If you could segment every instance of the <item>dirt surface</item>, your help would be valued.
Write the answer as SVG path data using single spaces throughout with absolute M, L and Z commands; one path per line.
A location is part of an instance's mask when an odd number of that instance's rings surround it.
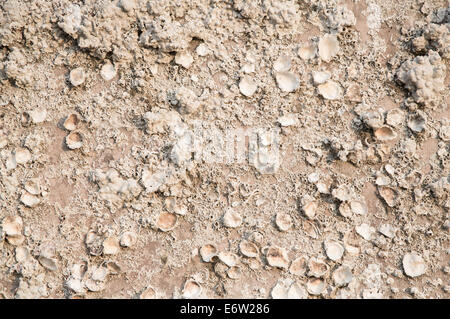
M 7 298 L 449 298 L 450 118 L 449 100 L 450 2 L 442 0 L 286 0 L 174 1 L 123 0 L 49 1 L 0 0 L 0 297 Z

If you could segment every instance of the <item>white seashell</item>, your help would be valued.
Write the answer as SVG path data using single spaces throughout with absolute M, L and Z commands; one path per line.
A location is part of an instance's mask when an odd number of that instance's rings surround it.
M 15 250 L 15 257 L 17 262 L 19 263 L 23 263 L 28 261 L 32 259 L 32 257 L 27 247 L 17 247 Z
M 64 128 L 70 131 L 72 131 L 76 129 L 79 122 L 79 119 L 77 114 L 73 113 L 67 116 L 63 124 Z
M 258 247 L 254 244 L 248 241 L 245 240 L 240 242 L 239 247 L 240 251 L 244 256 L 253 258 L 258 257 L 259 253 Z
M 256 72 L 255 71 L 255 65 L 250 63 L 247 63 L 243 65 L 241 69 L 244 73 L 248 74 Z
M 288 290 L 284 283 L 283 282 L 279 282 L 272 288 L 271 293 L 271 297 L 274 299 L 287 299 L 288 295 Z
M 381 226 L 380 224 L 379 231 L 380 233 L 389 238 L 394 238 L 395 236 L 396 230 L 392 225 L 388 224 L 382 224 Z
M 115 68 L 114 65 L 108 62 L 102 66 L 100 73 L 101 77 L 106 81 L 110 81 L 111 80 L 115 77 L 117 73 Z
M 246 96 L 249 97 L 253 95 L 256 91 L 258 87 L 256 83 L 248 76 L 243 76 L 245 77 L 242 77 L 239 83 L 239 88 L 241 93 Z
M 337 188 L 333 189 L 332 193 L 333 197 L 343 202 L 345 201 L 349 201 L 350 199 L 350 191 L 348 186 L 344 184 L 340 185 Z
M 287 269 L 289 265 L 289 262 L 286 250 L 282 248 L 276 246 L 272 246 L 267 248 L 265 255 L 266 255 L 266 259 L 269 265 L 273 267 L 284 268 L 282 269 Z
M 366 240 L 371 240 L 372 236 L 375 231 L 375 228 L 365 223 L 363 223 L 360 225 L 355 227 L 355 229 L 358 235 L 359 235 Z
M 274 63 L 273 67 L 274 71 L 279 72 L 285 72 L 290 70 L 291 66 L 291 59 L 290 57 L 285 55 L 281 55 Z
M 188 69 L 191 65 L 193 62 L 193 58 L 189 52 L 181 51 L 175 55 L 175 63 L 181 65 L 185 68 Z
M 315 44 L 310 44 L 301 47 L 298 49 L 298 53 L 299 57 L 305 60 L 313 59 L 317 54 L 317 48 Z
M 24 189 L 29 193 L 33 195 L 39 195 L 40 193 L 40 189 L 39 180 L 35 178 L 34 179 L 30 179 L 25 182 L 24 185 Z
M 341 266 L 334 271 L 332 275 L 332 277 L 336 285 L 340 287 L 348 285 L 352 280 L 353 279 L 353 275 L 351 269 L 347 266 L 343 265 L 345 266 Z
M 450 140 L 450 121 L 445 121 L 447 122 L 443 122 L 439 130 L 439 137 L 445 142 L 449 142 Z M 1 144 L 1 136 L 0 138 L 0 144 Z M 0 146 L 0 150 L 2 148 L 1 145 Z
M 285 231 L 289 230 L 292 226 L 292 219 L 290 215 L 286 213 L 282 212 L 278 212 L 275 219 L 275 222 L 280 231 Z
M 25 148 L 19 148 L 15 150 L 14 155 L 14 159 L 17 164 L 24 164 L 30 161 L 31 159 L 31 154 L 29 150 Z
M 325 71 L 312 71 L 313 81 L 315 85 L 322 84 L 329 80 L 331 76 L 331 75 L 329 72 Z
M 8 242 L 9 243 L 14 246 L 18 246 L 22 244 L 25 240 L 25 236 L 21 235 L 23 234 L 19 234 L 17 235 L 10 235 L 6 237 L 6 238 Z
M 241 276 L 242 275 L 241 268 L 237 266 L 232 266 L 234 267 L 230 267 L 227 271 L 227 276 L 231 279 L 239 279 Z
M 385 171 L 390 175 L 393 176 L 395 173 L 395 169 L 392 165 L 388 164 L 387 163 L 384 167 Z
M 38 259 L 39 263 L 45 268 L 51 271 L 56 271 L 57 269 L 56 261 L 51 258 L 43 256 L 39 256 Z
M 354 214 L 361 215 L 365 215 L 367 212 L 367 207 L 365 203 L 365 202 L 358 200 L 354 200 L 350 201 L 350 206 L 351 210 Z
M 279 88 L 284 92 L 292 92 L 296 90 L 299 87 L 300 83 L 299 79 L 297 75 L 291 72 L 278 72 L 276 73 L 275 74 L 276 81 L 277 83 Z
M 394 207 L 396 203 L 396 199 L 397 195 L 395 190 L 390 187 L 384 186 L 378 186 L 378 191 L 380 195 L 384 200 L 389 207 Z
M 290 273 L 297 276 L 304 276 L 307 270 L 307 259 L 305 256 L 301 256 L 292 261 L 289 270 Z
M 236 255 L 230 252 L 220 252 L 218 255 L 219 260 L 229 267 L 234 267 L 237 263 L 239 259 Z
M 172 230 L 176 227 L 177 221 L 177 215 L 176 215 L 172 213 L 164 212 L 159 215 L 157 220 L 156 225 L 158 229 L 164 232 Z
M 386 186 L 390 184 L 391 183 L 391 179 L 387 176 L 383 175 L 378 175 L 376 179 L 375 184 L 379 186 Z
M 425 130 L 427 122 L 427 119 L 424 113 L 420 112 L 418 112 L 418 113 L 410 117 L 408 121 L 408 126 L 412 131 L 416 133 L 420 133 Z
M 365 124 L 370 127 L 374 129 L 380 128 L 383 124 L 384 120 L 382 113 L 376 110 L 374 111 L 368 111 L 361 114 L 360 117 Z
M 242 223 L 243 219 L 241 215 L 233 210 L 231 209 L 230 209 L 224 214 L 223 218 L 223 222 L 224 226 L 228 227 L 233 228 L 239 227 Z
M 92 292 L 96 292 L 103 291 L 105 288 L 105 283 L 100 281 L 95 281 L 91 279 L 88 279 L 84 281 L 84 284 L 87 289 Z
M 293 283 L 289 288 L 287 294 L 287 298 L 290 299 L 306 299 L 308 295 L 308 293 L 305 288 L 301 285 L 297 283 Z
M 95 281 L 104 281 L 108 275 L 109 274 L 109 270 L 105 267 L 101 266 L 96 268 L 92 271 L 90 278 Z
M 308 264 L 308 276 L 317 277 L 315 278 L 320 278 L 325 276 L 329 270 L 329 266 L 321 259 L 319 259 L 314 257 L 309 259 Z
M 341 259 L 344 253 L 344 248 L 341 244 L 336 241 L 325 241 L 324 243 L 324 247 L 327 255 L 330 260 L 335 261 Z
M 399 108 L 396 108 L 389 110 L 386 115 L 386 123 L 391 126 L 394 127 L 396 127 L 400 125 L 404 122 L 405 117 L 405 113 Z
M 326 99 L 331 100 L 335 100 L 341 98 L 342 92 L 341 86 L 337 83 L 329 79 L 326 83 L 318 85 L 318 90 L 319 94 L 323 96 Z
M 302 208 L 306 216 L 310 219 L 314 219 L 318 206 L 318 202 L 313 200 L 305 204 Z
M 33 123 L 38 124 L 36 123 L 41 123 L 45 121 L 47 115 L 47 111 L 43 109 L 35 109 L 35 110 L 28 112 L 30 119 Z
M 318 46 L 319 51 L 319 55 L 323 61 L 328 62 L 330 62 L 334 56 L 338 53 L 340 49 L 339 42 L 336 36 L 337 35 L 327 34 L 320 39 Z
M 83 137 L 81 133 L 75 131 L 68 134 L 65 139 L 66 144 L 69 149 L 77 149 L 82 147 L 83 145 Z
M 69 79 L 72 85 L 74 86 L 78 86 L 84 83 L 86 75 L 85 77 L 85 73 L 84 70 L 82 67 L 78 67 L 78 68 L 71 70 L 70 74 L 69 75 Z
M 156 299 L 156 294 L 155 290 L 151 287 L 147 287 L 140 295 L 140 299 Z
M 211 244 L 206 244 L 200 248 L 200 255 L 203 261 L 206 262 L 211 262 L 215 256 L 217 256 L 218 249 L 213 245 Z
M 407 253 L 403 258 L 402 262 L 404 271 L 407 276 L 412 277 L 417 277 L 423 275 L 427 270 L 427 266 L 422 257 L 416 253 L 412 252 L 413 253 Z
M 20 235 L 22 233 L 23 225 L 23 221 L 21 217 L 19 216 L 8 216 L 3 219 L 2 225 L 2 229 L 4 233 L 8 236 Z
M 349 203 L 347 202 L 343 202 L 341 203 L 340 203 L 338 211 L 339 211 L 340 215 L 344 217 L 349 218 L 353 216 L 353 213 Z
M 82 294 L 85 293 L 84 285 L 80 279 L 71 277 L 64 283 L 70 289 L 76 293 Z
M 178 204 L 175 197 L 167 197 L 164 202 L 166 208 L 169 212 L 174 213 L 178 215 L 186 215 L 187 211 L 186 207 Z
M 310 294 L 315 295 L 319 295 L 325 290 L 326 286 L 325 282 L 323 279 L 317 278 L 312 278 L 308 280 L 307 285 L 307 290 Z
M 277 122 L 283 127 L 291 126 L 293 125 L 297 125 L 299 122 L 298 116 L 295 114 L 288 114 L 279 118 L 278 118 Z
M 208 47 L 205 43 L 201 43 L 197 46 L 196 51 L 196 53 L 200 56 L 204 56 L 208 55 L 210 51 Z
M 128 231 L 128 232 L 123 233 L 120 239 L 120 245 L 123 247 L 129 247 L 134 246 L 137 241 L 137 235 L 133 232 Z
M 107 237 L 103 242 L 103 254 L 112 255 L 117 254 L 120 250 L 119 241 L 117 237 Z
M 382 126 L 374 131 L 374 134 L 377 139 L 381 141 L 389 141 L 394 140 L 397 136 L 396 132 L 390 127 L 388 126 Z
M 200 284 L 196 281 L 192 279 L 190 279 L 185 282 L 184 287 L 182 293 L 182 297 L 186 299 L 192 299 L 197 298 L 201 295 L 202 291 L 202 288 Z
M 38 197 L 27 192 L 25 192 L 21 195 L 20 200 L 25 206 L 30 207 L 34 207 L 40 203 L 40 201 Z

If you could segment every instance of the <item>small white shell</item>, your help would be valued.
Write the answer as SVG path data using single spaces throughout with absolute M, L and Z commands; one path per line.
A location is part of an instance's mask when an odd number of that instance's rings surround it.
M 305 60 L 313 59 L 317 54 L 317 48 L 315 44 L 309 44 L 303 46 L 298 49 L 298 53 L 299 57 Z
M 236 265 L 239 259 L 235 254 L 227 251 L 223 252 L 220 252 L 218 255 L 219 260 L 229 267 L 232 267 Z
M 51 258 L 43 256 L 39 256 L 38 259 L 39 263 L 45 268 L 51 271 L 55 271 L 57 270 L 57 266 L 55 260 Z
M 403 267 L 404 270 L 406 275 L 410 277 L 417 277 L 423 275 L 427 270 L 427 266 L 422 257 L 416 253 L 412 252 L 413 253 L 408 253 L 404 256 L 402 261 Z
M 353 279 L 353 275 L 351 269 L 347 266 L 343 265 L 345 266 L 341 266 L 334 271 L 332 276 L 334 281 L 336 285 L 340 287 L 348 285 L 352 280 Z
M 291 59 L 290 57 L 285 55 L 281 55 L 274 63 L 273 67 L 274 71 L 279 72 L 285 72 L 290 70 L 291 66 Z
M 351 210 L 354 214 L 361 215 L 365 215 L 367 212 L 367 206 L 364 201 L 360 200 L 353 200 L 351 201 L 350 202 L 350 206 Z
M 275 219 L 275 222 L 280 231 L 288 231 L 292 226 L 292 219 L 290 215 L 286 213 L 282 212 L 278 212 Z
M 319 259 L 314 257 L 309 259 L 308 264 L 308 276 L 317 277 L 315 278 L 320 278 L 325 276 L 329 270 L 329 266 L 321 259 Z
M 70 113 L 66 118 L 63 124 L 64 128 L 70 131 L 72 131 L 76 129 L 79 122 L 79 119 L 77 114 L 74 113 Z
M 117 237 L 107 237 L 103 242 L 103 254 L 111 255 L 116 254 L 120 251 L 119 241 Z
M 389 238 L 394 238 L 395 236 L 396 230 L 392 225 L 388 224 L 382 224 L 381 226 L 380 224 L 379 231 L 380 233 Z
M 27 247 L 17 247 L 15 250 L 15 257 L 17 262 L 22 263 L 32 259 L 32 257 Z
M 277 284 L 272 288 L 271 293 L 271 297 L 274 299 L 287 299 L 288 295 L 288 290 L 284 283 L 282 282 L 277 282 Z
M 192 55 L 189 52 L 181 51 L 175 55 L 175 63 L 181 65 L 185 68 L 188 69 L 191 65 L 193 63 L 193 59 Z
M 284 92 L 292 92 L 296 90 L 299 87 L 300 83 L 299 79 L 297 75 L 291 72 L 276 72 L 275 77 L 279 88 Z
M 243 219 L 241 215 L 233 210 L 234 209 L 230 209 L 224 214 L 223 218 L 223 222 L 224 226 L 228 227 L 233 228 L 239 227 L 242 223 Z
M 299 123 L 299 120 L 297 115 L 295 114 L 288 114 L 284 116 L 278 118 L 277 122 L 283 127 L 285 127 L 295 125 Z
M 310 219 L 314 219 L 318 206 L 318 205 L 317 201 L 313 200 L 303 205 L 303 210 L 306 216 Z
M 231 279 L 238 279 L 240 278 L 242 274 L 241 269 L 239 266 L 232 266 L 234 267 L 230 267 L 227 271 L 227 276 Z
M 386 115 L 386 123 L 389 125 L 393 127 L 396 127 L 402 124 L 405 118 L 405 113 L 399 108 L 395 108 L 390 110 L 389 110 Z
M 177 215 L 167 212 L 162 212 L 158 217 L 156 223 L 156 227 L 160 230 L 164 232 L 169 231 L 175 228 L 177 223 Z
M 375 231 L 375 228 L 365 223 L 363 223 L 360 225 L 355 227 L 355 229 L 358 235 L 359 235 L 363 238 L 368 241 L 371 240 L 372 236 Z
M 308 295 L 308 293 L 304 287 L 298 283 L 293 283 L 289 288 L 287 294 L 287 298 L 290 299 L 306 299 Z
M 155 290 L 151 287 L 147 287 L 140 295 L 140 299 L 156 299 L 156 294 Z
M 6 237 L 6 238 L 8 242 L 9 243 L 14 246 L 18 246 L 22 244 L 25 240 L 25 236 L 21 235 L 23 234 L 19 234 L 17 235 L 10 235 Z
M 239 83 L 239 88 L 241 93 L 245 96 L 249 97 L 253 95 L 256 91 L 258 87 L 256 83 L 248 76 L 243 76 L 245 77 L 242 77 Z
M 325 34 L 319 41 L 318 47 L 319 51 L 319 55 L 323 61 L 328 62 L 330 62 L 333 57 L 338 53 L 340 49 L 339 42 L 336 36 L 337 35 Z
M 31 154 L 29 150 L 25 148 L 18 148 L 17 150 L 16 148 L 14 155 L 14 159 L 17 164 L 24 164 L 30 161 L 31 159 Z
M 19 216 L 8 216 L 3 219 L 2 226 L 2 228 L 6 235 L 9 236 L 19 235 L 22 233 L 23 223 L 22 218 Z
M 85 73 L 83 68 L 82 67 L 78 67 L 78 68 L 71 70 L 70 74 L 69 75 L 69 79 L 72 85 L 74 86 L 78 86 L 84 83 L 85 79 Z
M 396 199 L 397 195 L 395 190 L 387 186 L 378 186 L 378 191 L 380 195 L 384 200 L 389 207 L 394 207 L 396 203 Z
M 244 256 L 253 258 L 258 257 L 259 253 L 258 247 L 254 244 L 248 241 L 245 240 L 240 242 L 239 247 L 240 251 Z
M 389 141 L 394 140 L 397 136 L 396 132 L 390 127 L 388 126 L 382 126 L 374 131 L 374 134 L 377 139 L 381 141 Z
M 201 43 L 197 46 L 196 51 L 196 53 L 200 56 L 206 56 L 210 51 L 208 47 L 205 43 Z
M 322 84 L 329 80 L 331 76 L 331 74 L 327 71 L 312 71 L 313 81 L 315 85 Z
M 133 232 L 128 231 L 128 232 L 123 233 L 120 239 L 120 245 L 123 247 L 130 247 L 134 245 L 137 241 L 137 235 Z
M 69 149 L 77 149 L 82 147 L 83 145 L 83 137 L 81 133 L 77 132 L 72 132 L 68 134 L 65 139 L 66 144 Z
M 408 121 L 408 127 L 415 133 L 420 133 L 425 130 L 427 123 L 427 119 L 424 113 L 420 112 L 418 112 L 418 113 L 410 117 Z
M 349 203 L 347 202 L 344 202 L 340 203 L 338 211 L 339 211 L 340 215 L 344 217 L 349 218 L 353 216 L 352 211 L 352 210 Z
M 27 192 L 25 192 L 21 195 L 20 200 L 25 206 L 30 207 L 34 207 L 40 203 L 40 201 L 38 197 Z
M 319 295 L 325 290 L 326 286 L 326 284 L 324 280 L 319 278 L 312 278 L 308 280 L 307 285 L 307 290 L 310 294 L 315 295 Z
M 44 109 L 35 109 L 35 110 L 28 112 L 30 118 L 33 123 L 38 124 L 36 123 L 41 123 L 45 121 L 47 115 L 47 111 Z
M 210 244 L 206 244 L 200 248 L 200 255 L 203 261 L 206 262 L 211 262 L 214 257 L 218 255 L 217 254 L 218 250 L 217 249 L 214 245 Z
M 286 250 L 282 248 L 276 246 L 272 246 L 267 248 L 265 255 L 266 255 L 266 259 L 269 265 L 273 267 L 284 268 L 282 269 L 287 269 L 289 265 L 289 262 Z
M 344 248 L 341 244 L 336 241 L 325 241 L 324 243 L 324 247 L 327 255 L 330 260 L 336 261 L 342 258 L 342 257 L 344 253 Z
M 202 291 L 202 286 L 196 281 L 192 279 L 190 279 L 185 282 L 184 287 L 182 293 L 182 297 L 186 299 L 192 299 L 197 298 L 201 295 Z
M 114 65 L 108 62 L 102 66 L 100 73 L 101 77 L 106 81 L 110 81 L 111 80 L 115 77 L 117 73 L 115 68 Z
M 307 259 L 305 256 L 301 256 L 292 261 L 289 270 L 290 273 L 297 276 L 304 276 L 307 270 Z
M 332 80 L 328 80 L 326 83 L 318 85 L 318 90 L 319 94 L 323 96 L 326 99 L 331 100 L 335 100 L 340 98 L 342 94 L 342 90 L 340 85 Z
M 39 180 L 35 178 L 27 180 L 24 184 L 24 187 L 27 192 L 33 195 L 39 195 L 40 193 L 40 189 Z

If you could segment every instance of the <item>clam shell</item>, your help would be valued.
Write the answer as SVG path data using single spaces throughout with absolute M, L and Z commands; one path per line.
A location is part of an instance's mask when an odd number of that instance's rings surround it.
M 343 265 L 345 266 L 341 266 L 334 271 L 332 275 L 333 280 L 337 286 L 341 287 L 344 286 L 348 285 L 352 280 L 353 279 L 353 275 L 351 269 L 347 266 Z
M 240 278 L 242 274 L 241 269 L 239 266 L 232 266 L 234 267 L 230 267 L 227 271 L 227 276 L 231 279 L 238 279 Z
M 37 109 L 27 112 L 31 121 L 32 122 L 36 124 L 41 123 L 45 121 L 47 115 L 47 111 L 44 109 Z
M 233 228 L 239 227 L 242 223 L 243 219 L 241 215 L 235 211 L 231 209 L 230 209 L 224 214 L 223 218 L 223 222 L 224 226 L 228 227 Z
M 268 247 L 265 253 L 266 259 L 269 266 L 287 269 L 289 265 L 289 262 L 286 250 L 282 248 L 275 246 L 270 246 L 272 247 Z
M 192 279 L 190 279 L 185 282 L 182 293 L 182 297 L 186 299 L 192 299 L 197 298 L 201 295 L 202 291 L 202 286 L 196 281 Z
M 3 232 L 8 236 L 20 235 L 22 232 L 23 226 L 23 222 L 21 217 L 19 216 L 8 216 L 3 219 L 2 226 Z
M 399 108 L 396 108 L 389 110 L 386 115 L 386 123 L 391 126 L 393 127 L 397 127 L 401 125 L 404 122 L 405 118 L 405 113 Z
M 355 227 L 355 229 L 358 235 L 359 235 L 363 238 L 368 241 L 372 239 L 372 236 L 375 231 L 375 229 L 371 226 L 365 223 L 363 223 L 360 225 Z
M 394 207 L 396 203 L 396 199 L 397 195 L 396 191 L 390 187 L 384 186 L 378 186 L 378 192 L 379 194 L 384 200 L 389 207 Z
M 408 123 L 408 127 L 415 133 L 420 133 L 424 131 L 426 127 L 427 123 L 427 119 L 425 114 L 422 112 L 418 112 L 409 118 Z
M 206 262 L 211 262 L 215 256 L 217 256 L 218 251 L 216 247 L 214 245 L 210 244 L 206 244 L 200 248 L 200 255 L 203 261 Z
M 294 275 L 299 276 L 304 276 L 307 270 L 307 259 L 305 256 L 301 256 L 292 261 L 292 262 L 289 268 L 289 272 Z
M 280 282 L 279 282 L 272 288 L 271 293 L 271 297 L 274 299 L 287 299 L 288 295 L 288 290 L 284 283 Z
M 25 190 L 29 193 L 33 195 L 39 195 L 40 193 L 40 189 L 39 180 L 35 178 L 34 179 L 30 179 L 25 182 L 24 185 Z
M 117 73 L 115 68 L 114 65 L 108 62 L 103 65 L 100 71 L 100 74 L 102 78 L 106 81 L 110 81 L 111 80 L 115 77 Z
M 248 241 L 245 240 L 240 242 L 239 247 L 241 254 L 247 257 L 253 258 L 258 257 L 259 253 L 258 247 L 254 244 Z
M 137 235 L 133 232 L 128 231 L 128 232 L 123 233 L 120 239 L 120 245 L 123 247 L 129 247 L 134 246 L 137 241 Z
M 317 54 L 317 48 L 315 44 L 309 44 L 303 46 L 298 49 L 298 56 L 303 59 L 306 60 L 313 59 Z
M 64 128 L 70 131 L 72 131 L 76 129 L 79 122 L 79 118 L 77 114 L 73 113 L 70 113 L 66 118 L 63 124 Z
M 344 217 L 349 218 L 353 216 L 353 213 L 349 203 L 347 202 L 341 202 L 338 210 L 340 215 Z
M 78 68 L 71 70 L 71 71 L 69 75 L 69 79 L 72 85 L 74 86 L 78 86 L 84 83 L 85 79 L 86 76 L 83 68 L 82 67 L 78 67 Z
M 15 257 L 17 262 L 19 263 L 23 263 L 29 260 L 31 260 L 32 257 L 27 247 L 17 247 L 15 250 Z
M 180 65 L 187 69 L 192 65 L 193 61 L 194 61 L 192 56 L 189 52 L 185 51 L 179 51 L 175 56 L 175 63 Z
M 172 230 L 176 227 L 177 221 L 177 215 L 167 212 L 162 212 L 158 217 L 157 221 L 156 222 L 156 227 L 160 230 L 164 232 Z
M 16 235 L 12 235 L 6 236 L 7 242 L 14 246 L 18 246 L 22 244 L 25 240 L 25 236 L 21 235 L 23 234 L 20 234 Z
M 275 75 L 276 81 L 278 85 L 282 92 L 292 92 L 296 90 L 299 87 L 300 83 L 299 79 L 297 75 L 291 72 L 276 72 Z
M 336 36 L 331 34 L 325 34 L 319 41 L 318 47 L 319 51 L 319 55 L 322 60 L 326 62 L 330 62 L 334 56 L 338 53 L 340 49 L 339 42 Z
M 329 266 L 322 260 L 314 257 L 309 259 L 308 264 L 308 276 L 310 276 L 318 278 L 324 277 L 328 272 L 329 270 Z
M 335 241 L 325 241 L 324 244 L 325 251 L 327 255 L 328 258 L 333 261 L 337 261 L 337 260 L 341 259 L 344 253 L 344 248 L 339 242 Z
M 387 126 L 382 126 L 374 131 L 374 134 L 376 138 L 380 141 L 389 141 L 394 140 L 397 136 L 397 134 L 391 127 Z
M 306 287 L 307 287 L 307 291 L 312 295 L 319 295 L 325 290 L 326 286 L 326 284 L 324 280 L 319 278 L 312 278 L 308 280 Z
M 210 51 L 208 47 L 205 43 L 201 43 L 197 46 L 196 51 L 196 53 L 200 56 L 206 56 Z
M 14 155 L 14 159 L 17 164 L 24 164 L 30 161 L 31 159 L 31 154 L 29 150 L 25 148 L 19 148 L 15 150 Z
M 291 59 L 289 56 L 285 55 L 282 55 L 278 57 L 278 58 L 274 63 L 273 67 L 274 71 L 279 72 L 285 72 L 290 70 L 291 66 Z
M 332 80 L 328 80 L 326 83 L 318 85 L 318 91 L 320 95 L 326 99 L 331 100 L 335 100 L 341 98 L 342 93 L 342 89 L 340 85 Z
M 354 214 L 361 215 L 365 215 L 367 212 L 367 206 L 365 202 L 361 200 L 353 200 L 351 201 L 350 202 L 350 206 L 351 210 Z
M 331 76 L 331 75 L 329 72 L 325 71 L 314 71 L 312 72 L 313 80 L 314 84 L 317 85 L 322 84 L 329 80 Z
M 318 202 L 313 200 L 303 205 L 303 210 L 306 216 L 310 219 L 314 219 L 318 206 Z
M 116 237 L 107 237 L 103 242 L 103 254 L 109 255 L 113 255 L 118 253 L 120 251 L 120 247 L 118 238 Z
M 223 263 L 229 267 L 235 267 L 239 259 L 235 254 L 227 251 L 224 252 L 220 252 L 218 255 L 219 260 Z
M 242 77 L 239 83 L 239 88 L 241 93 L 245 96 L 249 97 L 253 95 L 256 91 L 258 87 L 256 83 L 253 80 L 253 79 L 248 76 L 243 76 L 245 77 Z
M 72 149 L 77 149 L 82 147 L 83 145 L 83 137 L 81 133 L 79 132 L 73 131 L 66 136 L 65 141 L 68 148 L 74 150 Z
M 408 253 L 404 255 L 402 262 L 404 271 L 407 276 L 412 277 L 417 277 L 423 275 L 427 270 L 427 266 L 422 257 L 418 254 L 414 252 L 410 253 Z
M 298 283 L 293 283 L 289 288 L 287 294 L 287 298 L 290 299 L 305 299 L 308 297 L 308 293 L 304 287 Z
M 292 226 L 292 219 L 290 215 L 286 213 L 282 212 L 278 212 L 275 219 L 275 222 L 277 226 L 280 231 L 288 231 Z
M 287 114 L 287 115 L 280 117 L 277 121 L 282 127 L 286 127 L 298 124 L 299 122 L 298 118 L 296 114 Z
M 25 192 L 21 195 L 20 200 L 25 206 L 30 207 L 34 207 L 40 203 L 40 201 L 38 197 L 27 192 Z
M 394 238 L 395 236 L 396 230 L 392 225 L 388 224 L 382 224 L 381 226 L 380 224 L 379 231 L 380 233 L 389 238 Z
M 55 260 L 51 258 L 44 256 L 39 256 L 38 259 L 39 263 L 45 268 L 51 271 L 55 271 L 57 270 L 57 266 Z

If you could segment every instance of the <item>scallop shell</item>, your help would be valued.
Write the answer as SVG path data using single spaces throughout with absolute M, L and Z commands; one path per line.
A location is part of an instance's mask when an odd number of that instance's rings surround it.
M 140 295 L 140 299 L 156 299 L 156 294 L 155 290 L 151 287 L 147 287 Z
M 258 257 L 259 253 L 258 247 L 254 244 L 248 241 L 245 240 L 240 242 L 239 247 L 241 254 L 247 257 L 249 257 L 253 258 Z
M 322 84 L 329 80 L 331 76 L 331 75 L 329 72 L 325 71 L 314 71 L 312 72 L 313 80 L 314 84 L 317 85 Z
M 176 227 L 177 221 L 177 215 L 167 212 L 162 212 L 158 217 L 157 221 L 156 222 L 156 227 L 160 230 L 164 232 L 166 232 L 172 230 Z
M 306 216 L 310 219 L 314 219 L 318 206 L 318 202 L 313 200 L 305 204 L 302 208 Z
M 391 126 L 394 127 L 396 127 L 400 125 L 404 122 L 405 117 L 405 113 L 399 108 L 396 108 L 389 110 L 386 115 L 386 123 Z
M 312 278 L 308 280 L 306 287 L 307 287 L 307 291 L 312 295 L 319 295 L 325 290 L 326 286 L 326 284 L 324 280 L 319 278 Z
M 25 164 L 31 160 L 31 154 L 29 150 L 25 148 L 19 148 L 15 150 L 14 155 L 14 159 L 17 164 Z
M 78 86 L 84 83 L 86 75 L 85 77 L 85 73 L 84 70 L 82 67 L 78 67 L 78 68 L 71 70 L 70 74 L 69 75 L 69 79 L 72 85 L 74 86 Z
M 274 71 L 279 72 L 285 72 L 290 70 L 291 66 L 291 59 L 290 57 L 285 55 L 281 55 L 274 63 L 273 67 Z
M 253 95 L 256 91 L 258 87 L 256 83 L 248 76 L 243 76 L 245 77 L 242 77 L 239 83 L 239 88 L 241 93 L 245 96 L 249 97 Z
M 79 122 L 79 119 L 77 114 L 74 113 L 70 113 L 66 118 L 63 124 L 64 128 L 70 131 L 72 131 L 76 129 Z
M 319 259 L 314 257 L 309 259 L 308 264 L 308 276 L 317 277 L 315 278 L 320 278 L 325 276 L 329 270 L 329 266 L 321 259 Z
M 426 127 L 427 123 L 427 119 L 424 113 L 420 112 L 417 113 L 409 118 L 408 123 L 408 127 L 415 133 L 420 133 L 424 131 Z
M 228 227 L 233 228 L 239 227 L 242 223 L 243 219 L 241 215 L 233 210 L 231 209 L 230 209 L 224 214 L 223 218 L 223 222 L 224 226 Z
M 412 277 L 417 277 L 423 275 L 427 270 L 427 266 L 423 259 L 420 255 L 413 252 L 412 253 L 408 253 L 404 255 L 402 262 L 404 271 L 407 276 Z
M 288 295 L 288 290 L 286 286 L 283 282 L 279 282 L 272 288 L 271 293 L 271 297 L 274 299 L 287 299 Z
M 348 285 L 352 280 L 353 279 L 353 275 L 351 269 L 347 266 L 343 265 L 345 266 L 341 266 L 334 271 L 332 275 L 332 277 L 336 285 L 340 287 Z
M 268 247 L 265 253 L 267 262 L 270 266 L 275 267 L 286 269 L 288 268 L 289 264 L 289 262 L 286 250 L 282 248 L 275 246 L 270 246 L 272 247 Z
M 133 232 L 128 231 L 128 232 L 123 233 L 120 239 L 120 245 L 123 247 L 129 247 L 134 246 L 137 241 L 137 235 Z
M 292 92 L 296 90 L 299 87 L 300 83 L 299 79 L 297 75 L 291 72 L 276 72 L 275 76 L 278 86 L 281 90 L 283 92 Z
M 394 140 L 397 136 L 396 132 L 390 127 L 388 126 L 382 126 L 374 131 L 374 136 L 380 141 L 389 141 Z
M 340 85 L 332 80 L 328 80 L 326 83 L 318 85 L 318 91 L 320 95 L 326 99 L 331 100 L 335 100 L 341 98 L 342 93 L 342 89 Z
M 57 266 L 55 260 L 51 258 L 44 256 L 39 256 L 38 259 L 39 263 L 45 268 L 51 271 L 55 271 L 57 270 Z
M 34 179 L 30 179 L 25 182 L 24 185 L 24 189 L 29 193 L 33 195 L 39 195 L 40 193 L 40 187 L 39 180 L 35 178 Z
M 275 219 L 275 222 L 280 231 L 285 231 L 289 230 L 292 226 L 292 219 L 290 215 L 286 213 L 282 212 L 278 212 Z
M 120 251 L 120 248 L 119 241 L 117 237 L 107 237 L 103 242 L 103 254 L 111 255 L 116 254 Z
M 287 298 L 290 299 L 306 299 L 308 295 L 308 293 L 304 287 L 298 283 L 293 283 L 289 288 L 287 294 Z
M 316 45 L 311 43 L 312 44 L 305 45 L 301 47 L 298 49 L 298 53 L 299 57 L 305 60 L 313 59 L 317 54 L 317 49 Z
M 192 64 L 194 60 L 193 59 L 192 55 L 188 52 L 184 51 L 179 51 L 175 56 L 175 63 L 181 65 L 185 68 L 188 69 Z
M 324 244 L 325 251 L 327 255 L 328 258 L 333 261 L 337 261 L 337 260 L 341 259 L 344 253 L 344 248 L 339 242 L 335 241 L 325 241 Z
M 220 252 L 218 255 L 219 260 L 229 267 L 234 267 L 237 263 L 239 259 L 235 254 L 227 251 L 223 252 Z
M 340 49 L 339 42 L 336 36 L 331 34 L 325 34 L 319 41 L 318 47 L 319 51 L 319 55 L 323 61 L 328 62 L 330 62 L 334 56 L 338 53 Z
M 227 276 L 231 279 L 239 279 L 242 275 L 241 268 L 237 266 L 232 266 L 234 267 L 230 267 L 227 271 Z
M 111 80 L 115 77 L 117 73 L 115 68 L 114 65 L 108 62 L 104 64 L 101 69 L 100 72 L 101 77 L 106 81 L 110 81 Z
M 294 275 L 299 276 L 304 276 L 307 270 L 307 259 L 305 256 L 301 256 L 292 261 L 292 262 L 289 268 L 289 272 Z
M 8 236 L 20 235 L 22 233 L 23 225 L 23 221 L 21 217 L 19 216 L 8 216 L 3 219 L 2 226 L 3 232 Z
M 83 137 L 81 133 L 79 132 L 73 131 L 66 136 L 65 141 L 68 148 L 74 150 L 72 149 L 77 149 L 82 147 L 83 145 Z
M 202 286 L 196 281 L 192 279 L 190 279 L 185 282 L 182 293 L 182 297 L 186 299 L 192 299 L 197 298 L 201 295 L 202 291 Z
M 34 207 L 40 203 L 40 201 L 38 197 L 27 192 L 25 192 L 21 195 L 20 199 L 21 203 L 28 207 Z
M 384 200 L 389 207 L 394 207 L 396 203 L 396 200 L 397 194 L 395 190 L 393 188 L 385 186 L 378 186 L 378 192 L 380 195 Z
M 215 256 L 217 256 L 218 249 L 213 245 L 211 244 L 206 244 L 200 248 L 200 255 L 203 261 L 206 262 L 211 262 Z

